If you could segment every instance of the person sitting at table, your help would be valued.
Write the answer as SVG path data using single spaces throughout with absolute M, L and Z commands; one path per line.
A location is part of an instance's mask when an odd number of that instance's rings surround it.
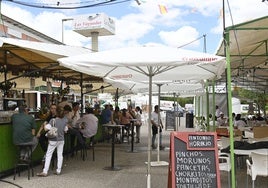
M 128 138 L 129 136 L 130 124 L 130 120 L 134 118 L 128 113 L 130 112 L 126 111 L 128 110 L 124 108 L 122 111 L 122 114 L 120 120 L 120 124 L 125 126 L 122 127 L 122 137 L 121 139 L 123 140 L 121 140 L 123 143 L 124 139 L 125 134 Z
M 245 123 L 246 122 L 241 119 L 241 114 L 237 114 L 235 118 L 234 127 L 235 128 L 240 129 L 238 130 L 244 131 L 244 128 L 248 125 Z
M 96 135 L 98 128 L 98 119 L 94 114 L 93 108 L 87 107 L 85 110 L 86 114 L 78 120 L 77 119 L 76 126 L 79 127 L 79 131 L 80 131 L 85 141 L 85 138 L 91 138 L 95 135 Z
M 74 147 L 76 139 L 77 139 L 78 145 L 80 142 L 81 145 L 80 146 L 84 145 L 82 144 L 84 143 L 81 143 L 82 142 L 78 140 L 80 136 L 77 136 L 78 132 L 77 132 L 78 127 L 76 127 L 76 123 L 79 118 L 80 120 L 80 116 L 79 112 L 80 108 L 80 104 L 77 102 L 73 102 L 72 105 L 72 110 L 69 114 L 71 118 L 71 127 L 69 127 L 70 129 L 74 128 L 74 130 L 73 130 L 69 131 L 73 133 L 71 134 L 70 135 L 70 141 L 71 147 Z M 76 132 L 74 133 L 73 131 L 74 131 Z M 79 145 L 76 146 L 79 147 Z
M 121 111 L 120 110 L 119 106 L 116 106 L 114 111 L 113 114 L 113 120 L 118 126 L 120 123 L 120 119 L 122 115 Z M 121 129 L 119 128 L 117 128 L 113 131 L 115 131 L 116 137 L 116 141 L 117 143 L 121 143 L 121 138 L 119 138 L 118 137 L 118 133 L 120 136 L 121 137 L 121 132 L 120 134 Z
M 220 112 L 220 117 L 217 118 L 217 126 L 226 126 L 226 118 L 224 117 L 224 113 L 222 112 Z
M 38 144 L 38 140 L 36 136 L 35 137 L 36 124 L 35 120 L 32 116 L 28 114 L 28 109 L 26 105 L 22 105 L 20 106 L 19 107 L 19 113 L 13 114 L 11 117 L 12 126 L 13 140 L 14 145 L 32 145 L 31 150 L 34 151 Z M 30 152 L 28 147 L 27 147 L 20 149 L 20 160 L 26 161 L 29 160 L 30 156 Z
M 122 114 L 120 110 L 119 106 L 116 106 L 114 111 L 113 114 L 113 120 L 118 126 L 120 123 L 120 119 Z
M 128 108 L 128 112 L 132 117 L 132 119 L 136 119 L 136 115 L 135 110 L 134 111 L 131 105 L 129 105 Z
M 74 151 L 79 149 L 83 147 L 85 144 L 85 143 L 82 136 L 79 131 L 78 127 L 73 126 L 73 122 L 72 115 L 74 115 L 70 112 L 72 112 L 72 108 L 68 105 L 65 105 L 63 109 L 64 111 L 65 116 L 68 120 L 68 132 L 70 135 L 70 148 L 69 152 L 71 153 L 71 157 L 75 156 L 74 155 Z M 75 147 L 75 137 L 77 140 L 77 144 Z M 71 139 L 74 138 L 73 140 Z
M 107 104 L 103 107 L 106 107 L 102 110 L 101 115 L 101 121 L 102 125 L 105 124 L 110 124 L 108 123 L 114 124 L 113 117 L 113 112 L 111 110 L 111 105 L 109 104 Z M 110 137 L 109 130 L 108 128 L 103 126 L 102 129 L 103 141 L 107 140 L 109 143 Z
M 259 126 L 265 125 L 266 123 L 265 119 L 258 113 L 257 115 L 256 113 L 256 125 Z

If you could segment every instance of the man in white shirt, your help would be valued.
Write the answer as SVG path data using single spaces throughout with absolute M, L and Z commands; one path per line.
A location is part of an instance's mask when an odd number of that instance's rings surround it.
M 93 108 L 86 108 L 85 111 L 86 111 L 86 115 L 85 115 L 76 122 L 76 126 L 78 126 L 80 131 L 82 134 L 84 138 L 89 138 L 95 135 L 96 135 L 98 128 L 98 118 L 94 115 L 93 110 Z
M 151 116 L 152 132 L 152 148 L 155 149 L 156 149 L 155 142 L 156 134 L 158 134 L 158 128 L 159 130 L 159 149 L 163 150 L 162 143 L 162 131 L 163 125 L 160 117 L 159 106 L 157 105 L 155 105 L 154 109 L 154 113 L 153 111 Z M 159 122 L 158 120 L 159 118 Z

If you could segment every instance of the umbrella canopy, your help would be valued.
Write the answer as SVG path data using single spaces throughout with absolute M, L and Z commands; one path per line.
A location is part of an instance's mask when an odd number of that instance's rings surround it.
M 92 75 L 103 77 L 110 77 L 111 79 L 118 80 L 143 81 L 148 80 L 148 76 L 151 75 L 154 77 L 154 81 L 173 80 L 198 80 L 215 78 L 220 76 L 223 72 L 225 68 L 225 61 L 223 57 L 197 52 L 175 48 L 165 47 L 142 47 L 123 48 L 95 53 L 91 53 L 59 59 L 61 65 L 72 69 L 78 71 Z M 161 73 L 166 72 L 166 75 Z
M 160 81 L 156 82 L 152 81 L 152 93 L 155 94 L 155 93 L 159 94 L 159 86 L 161 87 L 161 91 L 160 95 L 170 95 L 175 93 L 181 97 L 190 97 L 192 96 L 203 95 L 205 92 L 203 81 L 200 81 L 188 80 L 186 81 Z M 114 87 L 121 88 L 126 94 L 131 93 L 148 93 L 148 81 L 140 82 L 129 81 L 123 80 L 116 80 L 116 81 L 107 77 L 103 79 L 105 82 L 110 84 L 114 86 Z
M 213 55 L 163 46 L 144 46 L 140 47 L 124 48 L 100 52 L 90 53 L 59 59 L 60 65 L 88 74 L 103 77 L 108 77 L 109 79 L 139 82 L 148 81 L 149 101 L 149 120 L 151 119 L 152 101 L 152 86 L 153 82 L 170 81 L 174 82 L 180 80 L 196 80 L 200 81 L 204 79 L 210 79 L 219 77 L 223 72 L 225 68 L 225 58 Z M 148 129 L 148 145 L 147 180 L 147 187 L 151 188 L 151 127 L 149 124 Z

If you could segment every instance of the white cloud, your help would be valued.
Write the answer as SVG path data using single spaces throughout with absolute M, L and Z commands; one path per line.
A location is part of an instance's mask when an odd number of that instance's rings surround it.
M 122 7 L 128 9 L 129 13 L 121 16 L 119 12 L 112 15 L 116 25 L 116 35 L 103 37 L 99 37 L 99 49 L 101 50 L 148 43 L 158 44 L 161 43 L 167 45 L 178 47 L 194 40 L 200 36 L 200 33 L 205 33 L 211 38 L 216 36 L 221 36 L 222 32 L 222 21 L 219 17 L 222 6 L 222 0 L 208 0 L 204 1 L 198 0 L 141 0 L 146 3 L 142 3 L 139 7 L 136 2 L 132 0 L 129 7 L 125 7 L 128 3 L 123 3 Z M 31 12 L 26 9 L 18 8 L 16 4 L 2 2 L 2 13 L 32 28 L 60 41 L 62 40 L 62 19 L 71 17 L 76 14 L 80 14 L 83 10 L 79 9 L 75 10 L 63 10 L 35 9 Z M 236 0 L 234 1 L 229 1 L 233 17 L 235 24 L 254 18 L 267 15 L 267 5 L 260 1 L 244 0 Z M 69 45 L 84 46 L 91 48 L 91 38 L 86 38 L 75 32 L 71 28 L 72 22 L 66 21 L 64 24 L 64 42 Z M 167 7 L 168 13 L 161 16 L 158 5 L 162 4 Z M 226 25 L 230 25 L 230 18 L 227 1 L 226 4 Z M 188 46 L 192 48 L 200 49 L 200 42 L 198 41 Z M 39 2 L 54 3 L 59 1 L 54 0 L 44 1 L 46 0 L 39 0 Z M 67 0 L 63 3 L 79 2 L 79 0 Z M 110 7 L 108 6 L 103 8 L 103 12 L 108 11 Z M 214 41 L 216 44 L 220 41 Z M 208 18 L 211 22 L 207 22 Z
M 195 28 L 188 26 L 184 26 L 182 27 L 176 31 L 172 31 L 166 32 L 168 31 L 163 31 L 159 32 L 159 35 L 162 40 L 166 45 L 175 47 L 179 47 L 197 39 L 199 37 L 199 33 L 198 32 Z M 190 44 L 184 47 L 188 48 L 191 47 L 195 47 L 199 45 L 199 41 L 197 41 L 195 42 Z
M 229 5 L 227 2 L 225 5 L 225 25 L 226 27 L 230 26 L 234 24 L 235 25 L 244 22 L 256 19 L 267 15 L 268 8 L 268 4 L 265 3 L 260 0 L 259 1 L 245 0 L 237 0 L 235 1 L 229 1 Z M 210 30 L 214 33 L 222 33 L 223 29 L 223 17 L 219 17 L 221 18 L 218 21 L 218 25 L 217 25 Z

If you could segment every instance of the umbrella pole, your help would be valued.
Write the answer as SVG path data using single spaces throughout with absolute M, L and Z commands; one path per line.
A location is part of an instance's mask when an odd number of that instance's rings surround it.
M 165 166 L 169 164 L 168 162 L 164 161 L 160 161 L 160 127 L 158 126 L 157 144 L 157 161 L 153 162 L 151 162 L 151 166 Z M 164 84 L 157 84 L 158 88 L 158 108 L 159 106 L 158 115 L 158 125 L 160 125 L 161 118 L 160 115 L 160 96 L 161 86 Z
M 147 169 L 147 188 L 151 188 L 151 154 L 152 150 L 151 145 L 151 125 L 152 127 L 151 123 L 151 119 L 152 103 L 152 77 L 151 70 L 152 72 L 152 67 L 150 67 L 149 82 L 149 110 L 148 114 L 149 112 L 148 121 L 148 152 Z

